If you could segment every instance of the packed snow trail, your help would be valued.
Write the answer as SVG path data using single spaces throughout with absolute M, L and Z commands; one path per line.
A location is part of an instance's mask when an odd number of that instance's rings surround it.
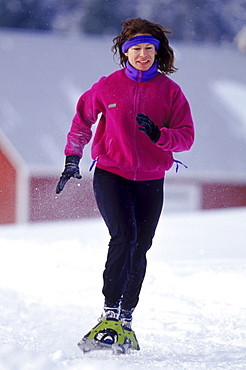
M 246 247 L 245 229 L 246 209 L 242 209 L 176 214 L 164 214 L 160 221 L 153 246 L 148 255 L 148 268 L 138 307 L 134 313 L 134 327 L 142 350 L 129 355 L 114 356 L 107 353 L 92 353 L 85 355 L 77 348 L 77 343 L 85 333 L 95 325 L 101 313 L 103 298 L 101 292 L 103 271 L 107 250 L 108 236 L 107 231 L 101 219 L 69 222 L 36 224 L 17 226 L 0 226 L 0 369 L 5 370 L 64 370 L 139 369 L 170 369 L 175 370 L 212 369 L 246 369 L 246 363 Z

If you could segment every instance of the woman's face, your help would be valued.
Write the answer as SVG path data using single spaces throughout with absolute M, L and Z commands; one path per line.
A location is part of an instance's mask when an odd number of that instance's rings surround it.
M 142 43 L 133 46 L 129 48 L 125 54 L 127 57 L 130 64 L 135 68 L 139 70 L 144 71 L 148 70 L 153 64 L 155 60 L 155 56 L 157 53 L 153 44 L 149 43 Z M 137 34 L 133 37 L 137 36 L 144 35 L 142 34 Z

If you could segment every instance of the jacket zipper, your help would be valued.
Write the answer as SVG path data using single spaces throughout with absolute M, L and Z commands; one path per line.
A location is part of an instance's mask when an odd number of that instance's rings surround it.
M 136 156 L 136 161 L 137 165 L 135 170 L 134 173 L 134 180 L 136 181 L 137 176 L 137 172 L 140 166 L 140 161 L 137 149 L 136 136 L 138 135 L 136 135 L 138 128 L 136 122 L 136 117 L 139 112 L 139 108 L 140 92 L 140 88 L 142 77 L 142 71 L 139 71 L 139 75 L 138 76 L 136 92 L 135 97 L 135 102 L 134 127 L 135 127 L 134 132 L 134 140 Z

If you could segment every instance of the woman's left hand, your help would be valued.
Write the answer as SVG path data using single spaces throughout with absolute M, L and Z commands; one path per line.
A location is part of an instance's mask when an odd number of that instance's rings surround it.
M 155 143 L 159 140 L 160 136 L 160 130 L 157 125 L 155 125 L 153 121 L 146 115 L 141 113 L 138 113 L 136 117 L 136 119 L 139 125 L 140 125 L 139 130 L 147 134 L 153 143 Z

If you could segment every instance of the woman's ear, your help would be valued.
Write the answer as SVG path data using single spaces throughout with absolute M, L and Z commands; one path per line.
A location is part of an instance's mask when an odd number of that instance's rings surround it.
M 127 58 L 128 56 L 128 52 L 125 52 L 124 54 Z

